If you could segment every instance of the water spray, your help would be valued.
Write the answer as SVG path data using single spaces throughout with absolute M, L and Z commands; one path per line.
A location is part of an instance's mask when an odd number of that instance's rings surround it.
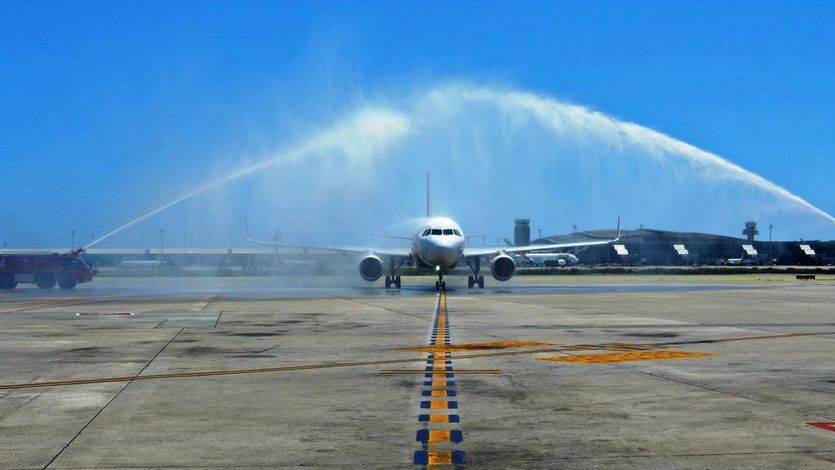
M 364 108 L 349 118 L 328 129 L 319 132 L 297 147 L 276 154 L 194 189 L 90 242 L 82 248 L 88 248 L 169 208 L 201 194 L 271 167 L 296 162 L 309 157 L 338 155 L 355 162 L 363 162 L 370 156 L 396 158 L 385 151 L 389 144 L 412 137 L 434 138 L 432 123 L 440 125 L 440 129 L 450 128 L 455 122 L 445 120 L 473 104 L 486 105 L 500 111 L 500 118 L 533 120 L 555 137 L 575 137 L 581 141 L 590 135 L 615 148 L 630 145 L 640 149 L 640 155 L 663 163 L 678 160 L 700 169 L 700 177 L 717 181 L 725 180 L 739 183 L 771 195 L 791 208 L 798 209 L 832 223 L 835 218 L 792 192 L 721 157 L 644 126 L 619 120 L 588 108 L 525 92 L 459 84 L 441 86 L 406 100 L 402 112 L 370 107 Z M 418 141 L 418 157 L 424 164 L 424 142 Z M 478 117 L 466 114 L 462 117 L 469 123 L 477 122 Z M 448 160 L 440 159 L 442 165 Z
M 778 185 L 715 154 L 703 150 L 657 131 L 634 123 L 621 121 L 596 111 L 577 105 L 563 103 L 554 99 L 542 97 L 531 93 L 512 91 L 498 91 L 492 88 L 453 85 L 438 88 L 428 95 L 432 100 L 470 102 L 488 102 L 508 113 L 521 112 L 531 115 L 557 132 L 563 132 L 566 126 L 572 126 L 598 135 L 607 140 L 628 140 L 651 150 L 661 150 L 665 157 L 679 157 L 715 172 L 715 176 L 737 181 L 760 189 L 830 222 L 835 224 L 835 217 L 820 209 L 799 196 Z M 657 155 L 654 151 L 648 155 Z
M 301 158 L 334 153 L 343 154 L 348 157 L 379 153 L 389 142 L 409 131 L 409 121 L 402 115 L 388 110 L 376 108 L 367 108 L 357 113 L 349 119 L 315 135 L 305 143 L 291 150 L 279 153 L 263 160 L 235 171 L 223 177 L 196 188 L 155 209 L 128 222 L 85 245 L 82 249 L 87 249 L 120 232 L 176 205 L 201 194 L 252 174 L 277 165 L 291 163 Z

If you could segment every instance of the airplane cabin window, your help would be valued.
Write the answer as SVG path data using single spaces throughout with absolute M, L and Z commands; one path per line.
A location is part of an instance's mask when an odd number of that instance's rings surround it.
M 427 236 L 431 233 L 431 229 L 427 229 L 423 232 L 422 236 Z
M 431 234 L 434 235 L 442 235 L 442 230 L 440 229 L 432 229 Z
M 443 232 L 444 235 L 453 235 L 453 230 L 451 229 L 444 229 Z

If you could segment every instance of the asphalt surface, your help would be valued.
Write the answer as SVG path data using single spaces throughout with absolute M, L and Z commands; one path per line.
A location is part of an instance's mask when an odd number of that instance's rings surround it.
M 0 468 L 362 467 L 381 468 L 461 467 L 480 468 L 835 468 L 835 423 L 835 381 L 835 283 L 728 284 L 526 285 L 522 279 L 508 286 L 473 290 L 454 286 L 442 297 L 420 280 L 399 292 L 356 285 L 283 285 L 265 281 L 141 279 L 92 283 L 72 292 L 25 289 L 0 293 Z

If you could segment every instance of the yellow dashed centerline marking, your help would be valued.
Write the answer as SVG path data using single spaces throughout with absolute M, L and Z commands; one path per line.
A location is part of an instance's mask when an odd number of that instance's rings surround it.
M 440 451 L 435 450 L 429 451 L 428 462 L 428 466 L 449 465 L 453 463 L 452 456 L 450 451 Z
M 429 422 L 436 423 L 449 423 L 449 416 L 447 415 L 434 414 L 430 414 L 429 418 Z
M 414 373 L 423 375 L 423 387 L 421 391 L 420 412 L 418 419 L 420 425 L 416 435 L 420 447 L 413 453 L 413 463 L 423 469 L 436 468 L 440 466 L 454 465 L 459 469 L 464 467 L 464 451 L 459 448 L 464 436 L 460 428 L 461 419 L 457 412 L 459 408 L 455 374 L 499 372 L 492 370 L 486 371 L 482 370 L 456 371 L 452 364 L 452 353 L 443 349 L 450 347 L 450 331 L 446 306 L 446 293 L 439 293 L 428 346 L 418 350 L 426 353 L 426 367 L 421 371 L 380 371 L 391 374 Z
M 447 371 L 436 371 L 414 370 L 409 370 L 396 369 L 392 370 L 381 370 L 378 372 L 382 375 L 399 375 L 430 374 L 442 376 L 446 375 Z M 501 370 L 497 369 L 455 369 L 455 375 L 496 375 L 501 373 Z
M 430 409 L 448 409 L 448 403 L 445 401 L 436 400 L 432 400 L 430 403 Z
M 422 346 L 403 348 L 399 348 L 396 350 L 408 351 L 425 352 L 429 353 L 434 352 L 438 353 L 459 351 L 482 350 L 545 346 L 553 346 L 553 344 L 538 342 L 504 341 L 499 342 L 487 342 L 471 343 L 454 345 L 452 344 L 448 345 L 440 344 L 436 345 Z
M 428 442 L 432 443 L 441 442 L 445 442 L 450 441 L 450 430 L 429 430 L 429 438 Z

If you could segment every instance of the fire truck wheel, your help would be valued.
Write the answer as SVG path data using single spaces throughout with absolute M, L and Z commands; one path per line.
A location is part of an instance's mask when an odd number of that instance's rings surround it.
M 0 289 L 13 289 L 17 286 L 17 282 L 14 281 L 14 276 L 10 273 L 0 273 Z
M 58 279 L 58 284 L 60 288 L 65 289 L 72 289 L 77 286 L 77 281 L 73 278 L 69 276 L 65 275 Z
M 37 286 L 42 289 L 50 289 L 54 287 L 56 283 L 55 277 L 49 273 L 39 273 L 34 276 L 34 281 Z

